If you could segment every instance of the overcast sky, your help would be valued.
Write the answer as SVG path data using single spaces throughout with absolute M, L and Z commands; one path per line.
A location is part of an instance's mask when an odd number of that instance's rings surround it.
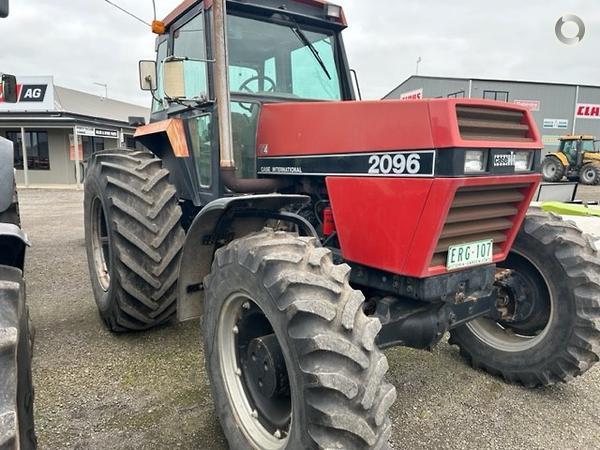
M 351 66 L 357 69 L 364 95 L 369 98 L 380 98 L 415 72 L 417 57 L 423 57 L 419 72 L 424 75 L 521 79 L 589 84 L 600 84 L 600 11 L 597 0 L 508 0 L 500 1 L 454 0 L 338 0 L 345 9 L 350 25 L 344 36 Z M 137 78 L 137 60 L 154 58 L 154 36 L 146 26 L 134 20 L 101 0 L 11 0 L 10 18 L 0 20 L 0 72 L 22 75 L 54 75 L 56 84 L 101 95 L 105 89 L 92 83 L 108 83 L 109 97 L 145 105 L 149 104 L 147 95 L 139 90 Z M 558 41 L 553 31 L 557 18 L 569 13 L 576 14 L 584 20 L 587 30 L 584 40 L 576 46 L 566 46 Z M 112 0 L 149 21 L 152 17 L 152 0 Z M 159 18 L 164 17 L 181 0 L 156 0 Z M 566 26 L 566 33 L 575 34 L 574 28 Z

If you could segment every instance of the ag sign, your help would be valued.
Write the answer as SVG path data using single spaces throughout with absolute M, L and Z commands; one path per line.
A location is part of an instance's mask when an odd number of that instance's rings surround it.
M 583 119 L 600 119 L 600 104 L 590 104 L 578 103 L 576 111 L 576 117 Z
M 4 102 L 3 93 L 0 87 L 0 112 L 7 111 L 51 111 L 55 110 L 54 99 L 54 87 L 52 77 L 17 77 L 17 103 L 11 104 Z

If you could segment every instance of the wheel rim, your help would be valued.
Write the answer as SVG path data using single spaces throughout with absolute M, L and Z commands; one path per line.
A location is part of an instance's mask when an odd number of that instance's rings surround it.
M 110 286 L 110 248 L 107 222 L 101 202 L 99 198 L 95 198 L 92 204 L 91 225 L 91 239 L 94 265 L 97 279 L 102 289 L 106 292 Z
M 585 169 L 583 173 L 583 177 L 586 182 L 588 182 L 588 183 L 593 181 L 595 177 L 595 171 L 592 169 Z
M 552 177 L 556 174 L 557 170 L 556 165 L 552 163 L 548 163 L 546 164 L 545 164 L 543 169 L 544 175 L 547 179 Z
M 274 345 L 273 340 L 277 341 L 272 326 L 258 305 L 246 294 L 236 293 L 225 300 L 219 316 L 217 333 L 220 368 L 228 399 L 236 419 L 237 424 L 246 437 L 255 447 L 263 449 L 283 449 L 287 444 L 292 421 L 290 387 L 286 366 L 268 376 L 274 361 L 283 361 L 283 355 L 274 355 L 267 350 Z M 260 364 L 264 366 L 265 380 L 255 377 Z M 269 390 L 273 391 L 272 398 L 263 393 Z M 271 380 L 277 380 L 276 388 Z M 288 392 L 280 391 L 287 387 Z
M 483 343 L 497 350 L 508 352 L 520 352 L 531 349 L 544 340 L 548 333 L 554 320 L 555 306 L 555 299 L 549 286 L 548 281 L 536 263 L 519 252 L 513 250 L 514 253 L 529 265 L 529 270 L 535 270 L 538 275 L 532 277 L 533 273 L 521 272 L 516 275 L 525 279 L 530 295 L 537 295 L 549 310 L 549 315 L 543 326 L 539 326 L 527 333 L 521 332 L 515 323 L 513 328 L 509 322 L 500 322 L 485 317 L 474 320 L 466 324 L 467 328 Z M 535 282 L 535 278 L 543 280 L 543 286 Z M 531 292 L 536 288 L 538 292 Z

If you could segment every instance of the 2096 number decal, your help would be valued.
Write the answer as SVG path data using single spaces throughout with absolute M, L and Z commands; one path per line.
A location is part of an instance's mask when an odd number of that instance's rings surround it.
M 368 173 L 371 174 L 409 174 L 413 175 L 419 173 L 421 169 L 421 155 L 417 153 L 406 154 L 402 153 L 392 154 L 374 155 L 370 156 L 369 161 L 370 167 Z
M 257 157 L 258 174 L 263 175 L 314 176 L 344 176 L 349 175 L 379 177 L 433 177 L 435 170 L 436 150 L 424 150 L 420 151 L 404 151 L 338 154 L 322 155 L 304 155 L 285 157 Z

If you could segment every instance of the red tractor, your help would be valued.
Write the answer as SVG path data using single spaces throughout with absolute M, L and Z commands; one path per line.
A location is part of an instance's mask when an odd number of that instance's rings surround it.
M 218 417 L 232 449 L 386 448 L 391 431 L 388 410 L 396 398 L 395 387 L 384 380 L 389 365 L 381 349 L 398 345 L 429 350 L 448 333 L 472 365 L 529 387 L 571 380 L 598 362 L 600 349 L 600 259 L 590 240 L 573 225 L 528 208 L 539 182 L 541 141 L 530 112 L 516 105 L 482 100 L 356 101 L 341 32 L 347 26 L 342 8 L 319 0 L 187 0 L 161 23 L 155 22 L 157 59 L 140 63 L 142 88 L 151 91 L 154 99 L 151 123 L 137 128 L 136 137 L 149 151 L 105 150 L 92 157 L 85 182 L 86 247 L 94 293 L 104 323 L 113 331 L 143 330 L 168 321 L 176 314 L 181 321 L 203 316 L 204 355 Z

